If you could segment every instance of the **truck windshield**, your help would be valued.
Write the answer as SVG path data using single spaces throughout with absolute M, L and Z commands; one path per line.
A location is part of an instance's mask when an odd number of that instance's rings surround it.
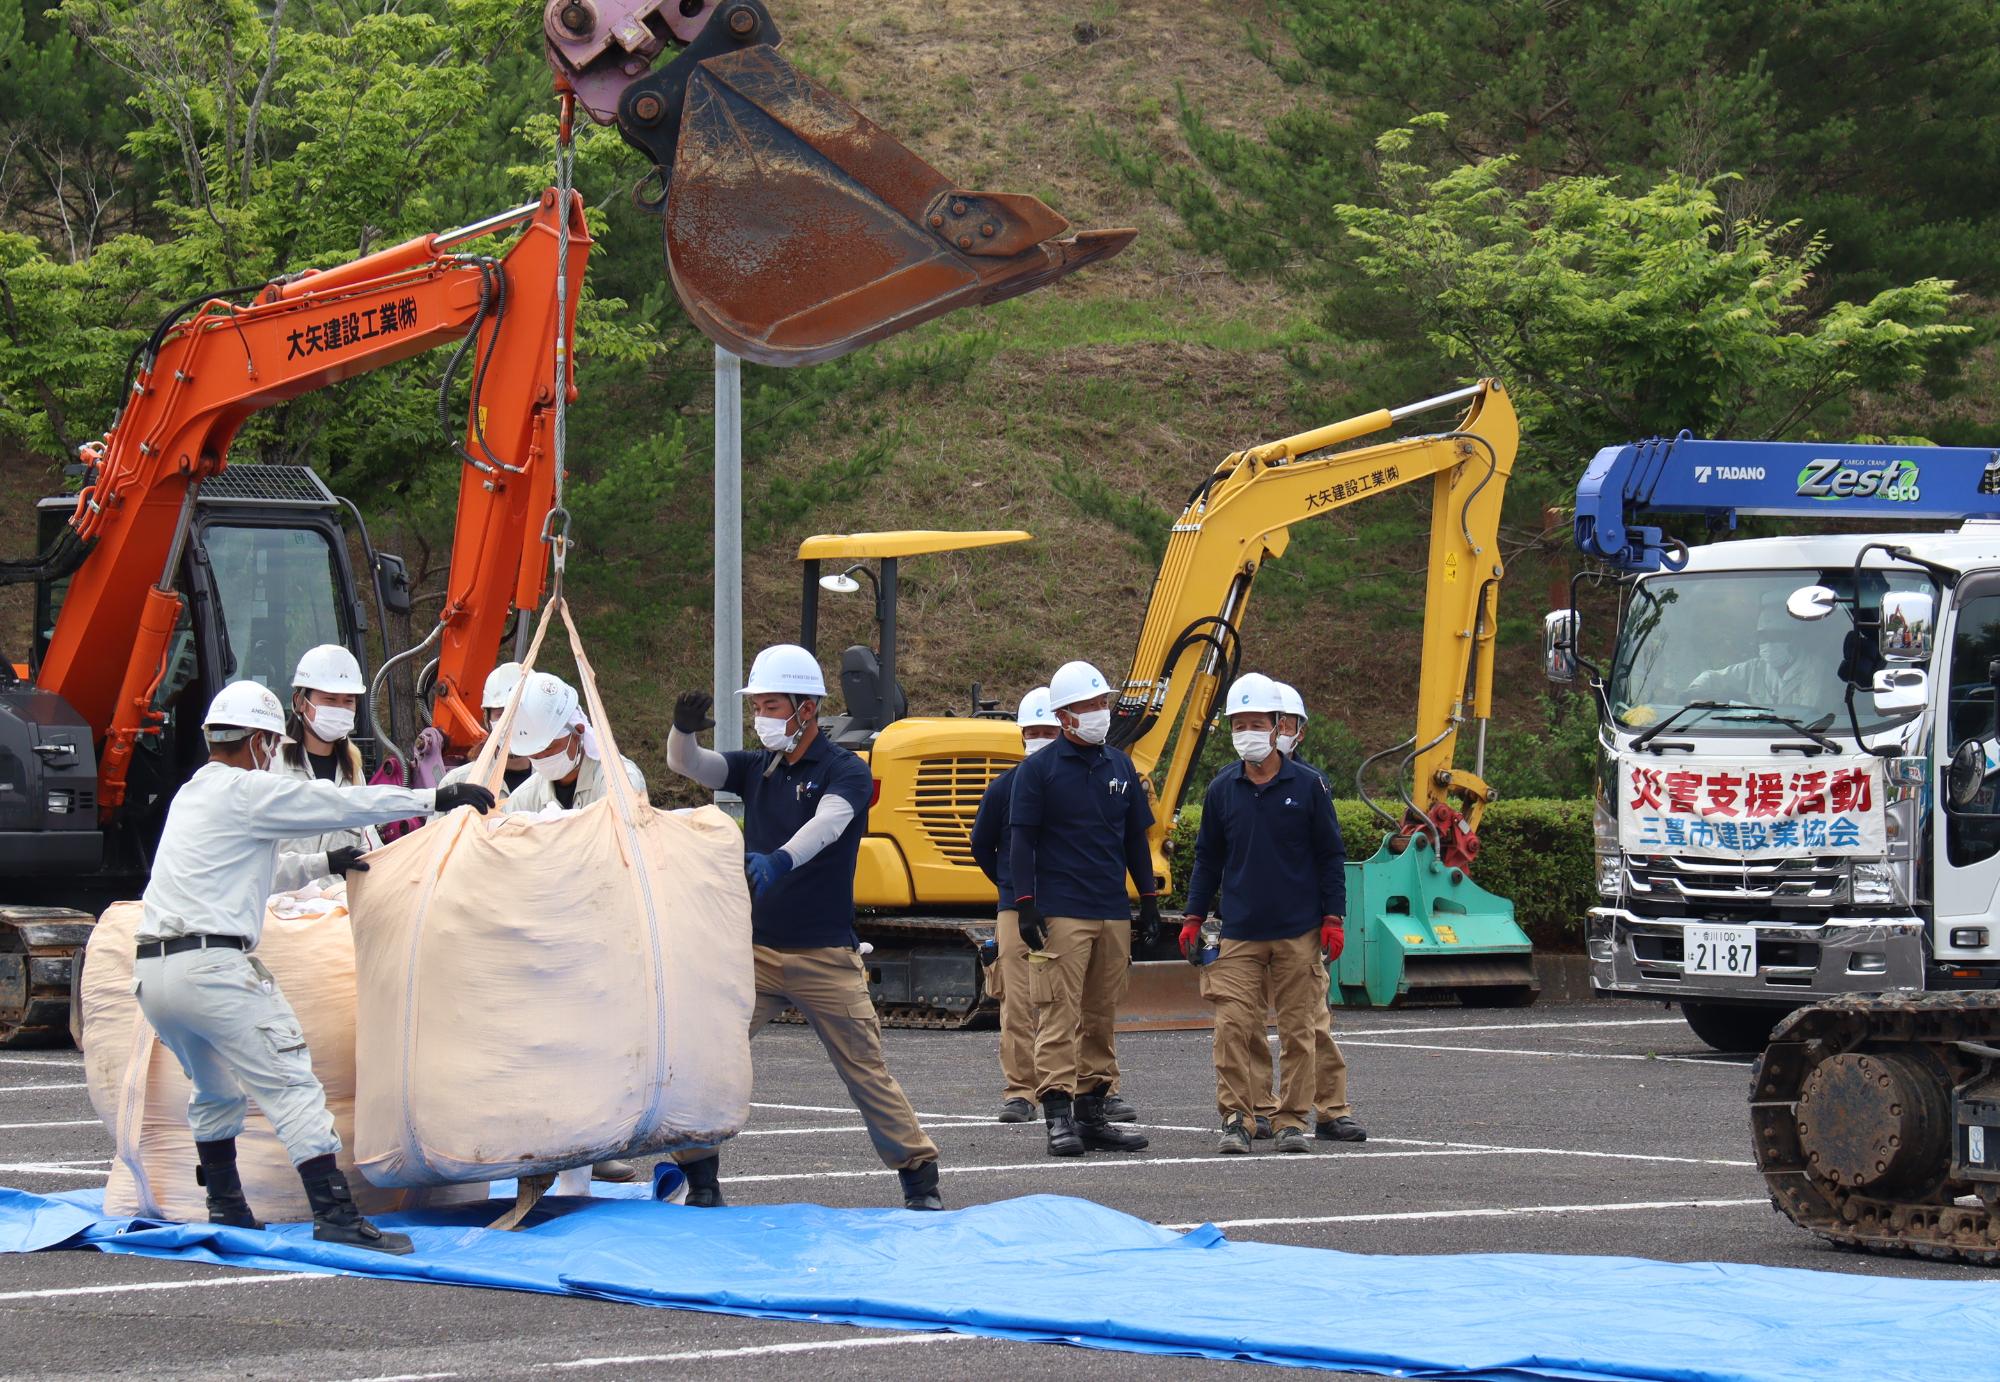
M 1846 605 L 1816 623 L 1793 619 L 1785 610 L 1785 598 L 1802 586 L 1819 584 L 1847 597 L 1853 586 L 1852 570 L 1741 571 L 1659 576 L 1637 583 L 1621 627 L 1608 690 L 1613 716 L 1621 727 L 1638 731 L 1697 701 L 1729 702 L 1770 711 L 1809 725 L 1831 716 L 1830 734 L 1840 735 L 1849 729 L 1844 684 L 1838 675 L 1845 639 L 1852 626 Z M 1690 710 L 1673 727 L 1706 735 L 1789 736 L 1785 726 L 1743 710 Z M 1863 600 L 1877 607 L 1889 592 L 1933 592 L 1929 578 L 1918 572 L 1865 571 Z M 1871 697 L 1858 693 L 1854 705 L 1864 734 L 1897 722 L 1874 715 Z

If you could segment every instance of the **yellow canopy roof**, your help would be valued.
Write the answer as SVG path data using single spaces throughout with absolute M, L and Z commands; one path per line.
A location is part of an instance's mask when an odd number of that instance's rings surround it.
M 818 535 L 803 540 L 797 554 L 799 560 L 853 560 L 912 556 L 988 547 L 1031 540 L 1031 533 L 1018 530 L 949 531 L 933 530 L 910 530 L 875 533 Z

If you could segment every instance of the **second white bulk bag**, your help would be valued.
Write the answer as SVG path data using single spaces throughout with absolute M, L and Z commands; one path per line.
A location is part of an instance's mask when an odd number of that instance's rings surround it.
M 605 770 L 609 796 L 577 811 L 542 817 L 458 810 L 368 856 L 369 871 L 349 877 L 358 977 L 356 1164 L 377 1186 L 412 1186 L 543 1173 L 732 1137 L 747 1119 L 750 1084 L 748 1025 L 754 986 L 741 830 L 717 808 L 672 813 L 654 808 L 633 791 L 567 609 L 563 613 Z M 491 786 L 519 696 L 519 687 L 473 775 Z M 532 668 L 548 613 L 525 665 Z

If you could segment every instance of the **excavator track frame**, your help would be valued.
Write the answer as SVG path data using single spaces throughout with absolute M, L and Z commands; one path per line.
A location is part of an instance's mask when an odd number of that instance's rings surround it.
M 2000 1179 L 1958 1178 L 1958 1092 L 1993 1079 L 1995 1062 L 1960 1047 L 2000 1043 L 2000 991 L 1845 997 L 1799 1010 L 1779 1025 L 1753 1067 L 1750 1098 L 1754 1153 L 1777 1210 L 1824 1241 L 1852 1250 L 2000 1267 Z
M 72 1040 L 71 1017 L 72 991 L 94 920 L 89 914 L 58 907 L 0 906 L 0 1049 L 43 1048 L 68 1044 Z

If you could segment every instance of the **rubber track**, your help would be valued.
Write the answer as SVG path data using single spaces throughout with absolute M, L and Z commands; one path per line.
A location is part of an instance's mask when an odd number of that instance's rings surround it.
M 71 1044 L 70 1017 L 71 983 L 51 981 L 36 973 L 38 962 L 69 960 L 71 972 L 88 936 L 88 927 L 43 924 L 32 929 L 39 934 L 30 940 L 29 933 L 14 927 L 19 943 L 14 952 L 21 955 L 29 967 L 30 983 L 25 1009 L 0 1012 L 0 1049 L 21 1049 L 59 1047 Z
M 856 918 L 856 933 L 863 939 L 879 943 L 886 938 L 917 944 L 961 943 L 976 961 L 979 943 L 992 932 L 993 922 L 961 917 L 910 918 L 864 914 Z M 939 1030 L 962 1030 L 996 1025 L 999 1003 L 985 992 L 982 974 L 980 995 L 967 1012 L 908 1004 L 876 1004 L 881 1025 L 888 1028 Z M 802 1023 L 804 1017 L 794 1008 L 788 1008 L 775 1020 L 788 1023 Z
M 1956 1085 L 1980 1073 L 1982 1061 L 1955 1048 L 1958 1041 L 2000 1042 L 2000 991 L 1842 998 L 1797 1011 L 1779 1026 L 1753 1067 L 1750 1097 L 1755 1157 L 1777 1208 L 1802 1227 L 1840 1248 L 2000 1267 L 2000 1221 L 1987 1206 L 2000 1203 L 2000 1186 L 1950 1180 L 1948 1167 L 1940 1167 L 1936 1187 L 1918 1201 L 1887 1200 L 1836 1184 L 1813 1170 L 1802 1153 L 1797 1125 L 1797 1100 L 1812 1070 L 1824 1061 L 1849 1052 L 1915 1055 L 1937 1063 Z M 1980 1204 L 1956 1204 L 1982 1187 L 1989 1198 Z

